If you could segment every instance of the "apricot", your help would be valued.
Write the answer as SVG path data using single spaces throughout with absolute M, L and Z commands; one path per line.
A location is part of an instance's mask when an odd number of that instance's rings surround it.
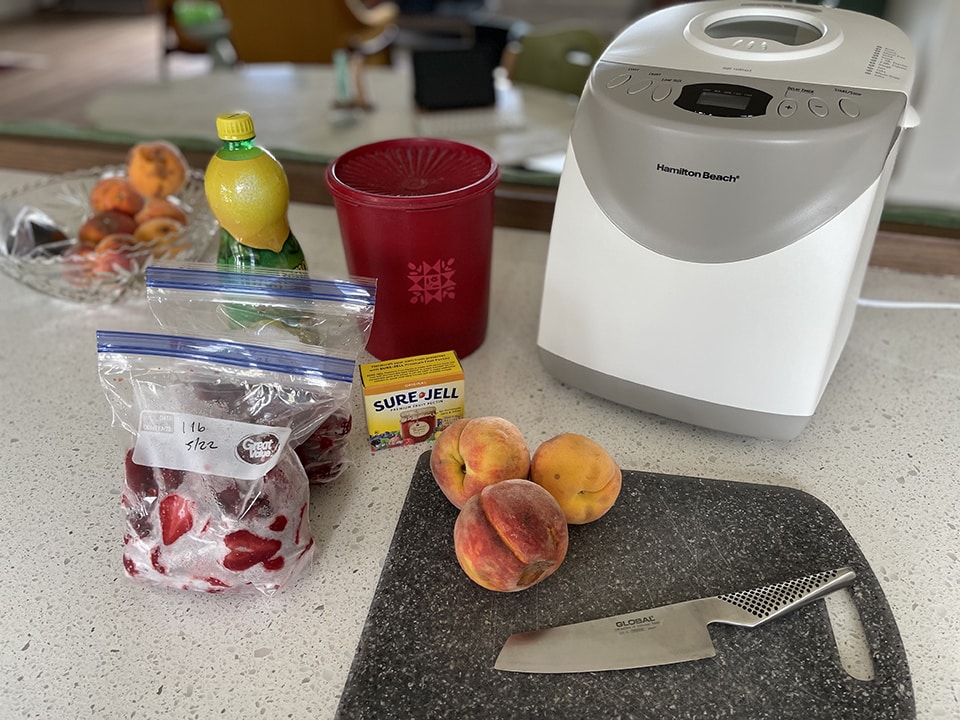
M 537 584 L 555 572 L 565 559 L 568 547 L 568 528 L 563 512 L 552 495 L 540 486 L 525 479 L 509 479 L 483 488 L 465 503 L 454 525 L 454 547 L 459 564 L 468 577 L 486 589 L 502 592 L 516 592 Z
M 188 216 L 186 211 L 178 204 L 169 198 L 163 197 L 149 197 L 144 200 L 141 210 L 134 214 L 134 218 L 138 225 L 155 218 L 170 218 L 176 220 L 184 225 L 188 224 Z
M 564 433 L 551 438 L 538 446 L 532 457 L 530 477 L 533 482 L 545 488 L 556 500 L 563 511 L 568 524 L 584 524 L 594 521 L 606 513 L 614 504 L 619 495 L 622 485 L 622 471 L 609 453 L 597 442 L 585 436 L 573 433 Z
M 188 180 L 190 169 L 185 157 L 177 146 L 167 141 L 156 140 L 136 143 L 128 151 L 126 163 L 126 176 L 141 195 L 148 197 L 164 197 L 177 194 L 184 188 Z
M 530 465 L 530 450 L 520 430 L 511 422 L 503 418 L 492 416 L 465 418 L 456 421 L 440 433 L 431 452 L 430 464 L 435 480 L 444 494 L 455 507 L 462 508 L 469 499 L 487 486 L 508 479 L 528 477 Z
M 83 246 L 95 247 L 101 240 L 109 235 L 117 233 L 125 233 L 132 234 L 137 228 L 136 222 L 131 215 L 113 210 L 109 210 L 96 213 L 85 221 L 78 230 L 78 240 Z
M 89 197 L 89 201 L 91 208 L 95 213 L 110 210 L 115 210 L 134 217 L 144 207 L 144 199 L 134 186 L 126 179 L 122 177 L 107 177 L 98 181 L 91 190 Z
M 149 243 L 154 257 L 174 256 L 183 248 L 176 248 L 175 244 L 182 236 L 185 228 L 183 224 L 173 218 L 165 217 L 159 217 L 147 220 L 135 228 L 133 234 L 137 241 L 145 244 Z

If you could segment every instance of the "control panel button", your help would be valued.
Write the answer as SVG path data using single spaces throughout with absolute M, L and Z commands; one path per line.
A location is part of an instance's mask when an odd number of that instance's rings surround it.
M 630 80 L 632 76 L 628 73 L 622 73 L 612 78 L 607 82 L 606 87 L 610 89 L 616 88 L 622 86 Z
M 662 101 L 668 98 L 672 92 L 672 86 L 668 84 L 662 83 L 654 88 L 652 92 L 652 99 L 656 102 Z
M 811 112 L 821 118 L 826 117 L 829 112 L 827 104 L 822 99 L 814 97 L 808 101 L 808 106 Z
M 797 111 L 799 104 L 797 100 L 792 98 L 786 98 L 779 103 L 777 110 L 779 115 L 783 117 L 791 117 Z
M 857 118 L 860 113 L 860 109 L 857 103 L 851 99 L 847 98 L 841 98 L 839 101 L 839 107 L 844 114 L 851 118 Z
M 649 88 L 653 84 L 653 80 L 645 79 L 632 84 L 627 88 L 627 95 L 634 95 L 642 92 Z

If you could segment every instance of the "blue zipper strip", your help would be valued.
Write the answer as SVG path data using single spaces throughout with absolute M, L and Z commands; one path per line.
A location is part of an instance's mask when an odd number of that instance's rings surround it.
M 165 288 L 209 292 L 217 291 L 256 296 L 275 296 L 332 301 L 348 301 L 368 305 L 375 305 L 376 295 L 376 283 L 372 281 L 368 283 L 355 281 L 327 280 L 277 272 L 239 272 L 151 265 L 146 270 L 146 287 L 161 289 Z
M 134 354 L 195 360 L 247 368 L 253 368 L 288 374 L 319 377 L 330 380 L 353 383 L 355 361 L 338 357 L 320 355 L 273 347 L 243 344 L 230 341 L 160 334 L 98 330 L 97 335 L 97 353 Z

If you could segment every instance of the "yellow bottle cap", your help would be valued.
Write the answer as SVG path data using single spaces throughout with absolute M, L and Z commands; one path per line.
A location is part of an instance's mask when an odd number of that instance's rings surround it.
M 218 115 L 216 120 L 216 124 L 218 136 L 221 140 L 230 141 L 236 141 L 249 140 L 255 136 L 254 124 L 249 113 L 243 112 L 236 112 Z

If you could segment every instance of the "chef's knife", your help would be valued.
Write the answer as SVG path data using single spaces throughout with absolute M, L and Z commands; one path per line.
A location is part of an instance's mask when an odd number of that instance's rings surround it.
M 713 657 L 716 653 L 707 626 L 711 623 L 722 623 L 752 628 L 781 616 L 852 583 L 856 575 L 850 567 L 843 567 L 748 590 L 682 602 L 650 609 L 568 625 L 513 634 L 508 638 L 495 663 L 495 668 L 503 671 L 538 673 L 565 673 L 599 671 L 645 667 Z

